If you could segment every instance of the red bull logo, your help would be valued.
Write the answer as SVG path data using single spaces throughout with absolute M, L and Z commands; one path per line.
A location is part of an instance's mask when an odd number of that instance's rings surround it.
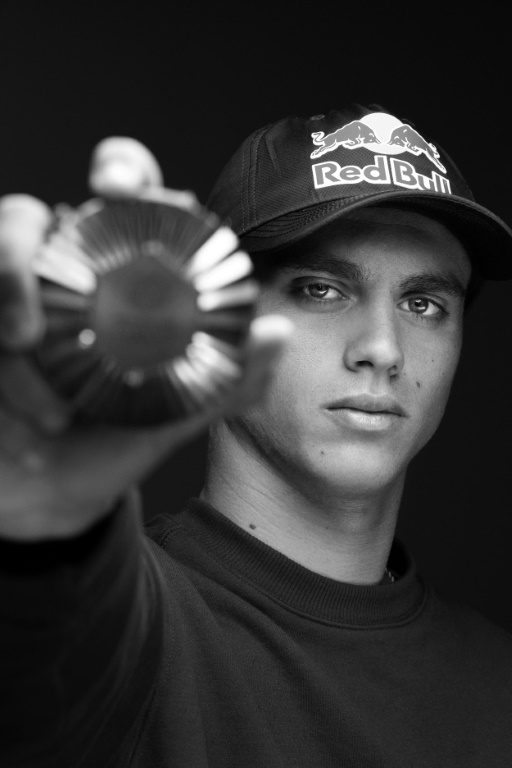
M 340 146 L 349 149 L 365 148 L 380 155 L 395 155 L 407 152 L 417 156 L 424 154 L 442 173 L 446 173 L 446 169 L 440 160 L 440 155 L 435 145 L 428 142 L 411 126 L 403 123 L 391 114 L 380 112 L 375 112 L 346 124 L 330 134 L 319 132 L 312 133 L 313 144 L 317 147 L 311 154 L 312 159 L 318 158 Z

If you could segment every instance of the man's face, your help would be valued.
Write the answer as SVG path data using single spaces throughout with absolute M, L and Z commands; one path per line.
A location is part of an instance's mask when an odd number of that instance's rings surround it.
M 459 357 L 462 335 L 463 295 L 470 276 L 470 262 L 460 242 L 443 225 L 420 214 L 386 208 L 372 208 L 325 227 L 275 257 L 278 268 L 271 282 L 263 288 L 259 306 L 259 314 L 276 313 L 290 317 L 296 329 L 277 368 L 265 400 L 231 423 L 240 441 L 292 484 L 318 501 L 323 493 L 374 494 L 402 476 L 409 462 L 435 432 L 443 413 Z

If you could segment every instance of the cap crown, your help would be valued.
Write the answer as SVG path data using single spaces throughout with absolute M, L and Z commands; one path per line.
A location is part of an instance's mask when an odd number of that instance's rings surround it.
M 383 193 L 428 194 L 461 197 L 473 201 L 473 195 L 457 168 L 446 152 L 419 133 L 409 121 L 401 120 L 382 109 L 352 104 L 344 108 L 308 118 L 291 117 L 257 130 L 246 139 L 223 170 L 211 194 L 208 205 L 232 227 L 238 235 L 243 235 L 282 217 L 292 216 L 299 211 L 304 222 L 304 209 L 311 208 L 311 215 L 315 215 L 313 206 L 334 201 L 337 207 L 345 201 L 347 205 L 364 198 L 380 197 Z

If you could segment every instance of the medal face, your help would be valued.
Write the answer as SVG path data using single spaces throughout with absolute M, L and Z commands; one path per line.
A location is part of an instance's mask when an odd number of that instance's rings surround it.
M 244 345 L 257 294 L 257 286 L 249 277 L 252 266 L 247 254 L 236 251 L 238 239 L 214 214 L 198 206 L 192 211 L 164 201 L 139 199 L 102 203 L 91 201 L 80 209 L 65 213 L 39 254 L 35 268 L 40 279 L 48 331 L 35 353 L 37 364 L 56 391 L 75 405 L 80 417 L 88 421 L 137 426 L 164 423 L 215 405 L 241 378 L 244 361 Z

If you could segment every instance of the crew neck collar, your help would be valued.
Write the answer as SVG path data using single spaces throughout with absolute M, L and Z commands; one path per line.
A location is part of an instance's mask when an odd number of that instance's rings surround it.
M 264 543 L 240 527 L 202 499 L 191 499 L 178 517 L 180 525 L 216 560 L 218 564 L 273 600 L 292 611 L 321 622 L 359 628 L 399 625 L 412 620 L 423 608 L 427 591 L 422 581 L 418 578 L 414 561 L 404 546 L 395 538 L 387 565 L 398 577 L 395 582 L 368 586 L 346 583 L 315 573 Z

